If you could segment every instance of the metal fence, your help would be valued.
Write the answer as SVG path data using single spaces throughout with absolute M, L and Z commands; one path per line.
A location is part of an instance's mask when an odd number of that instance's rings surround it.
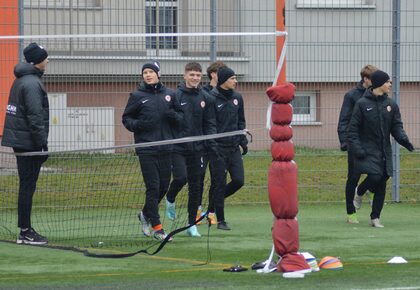
M 1 5 L 0 31 L 2 35 L 26 35 L 23 39 L 0 40 L 1 69 L 0 114 L 3 118 L 14 66 L 22 57 L 22 48 L 30 42 L 37 41 L 49 49 L 50 63 L 44 78 L 50 95 L 51 109 L 51 150 L 109 146 L 133 143 L 131 134 L 121 125 L 121 116 L 130 92 L 134 90 L 139 80 L 140 66 L 147 60 L 153 58 L 161 60 L 164 84 L 174 88 L 182 78 L 184 64 L 190 61 L 199 61 L 205 69 L 213 60 L 222 60 L 236 71 L 240 83 L 238 89 L 244 95 L 248 128 L 254 136 L 250 149 L 257 154 L 268 154 L 270 140 L 265 127 L 267 100 L 265 89 L 272 84 L 276 68 L 276 38 L 272 35 L 261 35 L 276 30 L 276 18 L 284 14 L 286 19 L 287 39 L 286 78 L 297 86 L 294 103 L 293 140 L 297 148 L 297 159 L 309 161 L 315 165 L 301 170 L 300 188 L 310 188 L 322 200 L 324 190 L 337 192 L 336 201 L 344 201 L 345 163 L 337 167 L 337 160 L 346 156 L 338 150 L 337 121 L 344 94 L 360 79 L 359 72 L 365 64 L 373 64 L 392 75 L 395 90 L 392 95 L 399 101 L 405 128 L 415 146 L 420 148 L 420 70 L 419 61 L 420 41 L 420 2 L 413 0 L 400 1 L 384 0 L 287 0 L 283 11 L 281 1 L 225 0 L 120 0 L 17 0 Z M 419 155 L 401 151 L 401 158 L 414 159 L 418 162 L 408 162 L 399 167 L 399 150 L 394 150 L 396 157 L 396 176 L 401 175 L 401 182 L 394 178 L 394 199 L 419 200 L 420 185 L 417 178 L 420 166 Z M 210 36 L 206 32 L 219 32 L 262 33 L 259 35 Z M 190 35 L 166 37 L 142 35 L 149 33 L 195 33 Z M 257 186 L 265 192 L 266 180 Z M 338 176 L 336 180 L 331 184 L 331 176 Z M 408 193 L 399 196 L 400 189 Z

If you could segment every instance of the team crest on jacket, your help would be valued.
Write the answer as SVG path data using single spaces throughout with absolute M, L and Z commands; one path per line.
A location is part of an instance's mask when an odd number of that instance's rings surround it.
M 201 102 L 200 104 L 203 109 L 205 106 L 205 101 L 201 101 Z
M 238 100 L 236 99 L 233 100 L 234 105 L 238 105 Z
M 390 112 L 391 112 L 392 109 L 390 105 L 387 106 L 387 111 Z
M 170 95 L 166 95 L 165 98 L 166 101 L 169 102 L 171 101 L 171 96 Z

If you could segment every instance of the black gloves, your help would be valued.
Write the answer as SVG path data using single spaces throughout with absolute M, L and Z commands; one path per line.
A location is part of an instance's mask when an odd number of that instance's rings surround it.
M 340 150 L 343 151 L 347 151 L 348 149 L 348 147 L 346 143 L 342 143 L 340 146 Z
M 404 140 L 399 143 L 409 151 L 411 152 L 414 151 L 414 147 L 410 141 L 408 140 Z
M 366 153 L 365 150 L 361 149 L 362 150 L 357 150 L 355 153 L 355 154 L 358 159 L 362 159 L 366 157 Z
M 242 155 L 246 155 L 248 152 L 248 146 L 244 144 L 239 146 L 242 148 Z

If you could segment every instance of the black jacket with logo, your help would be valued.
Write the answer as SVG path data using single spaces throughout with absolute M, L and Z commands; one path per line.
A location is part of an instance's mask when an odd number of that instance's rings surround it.
M 211 92 L 211 94 L 214 98 L 214 105 L 216 117 L 216 121 L 217 133 L 223 133 L 246 129 L 246 125 L 244 109 L 244 104 L 242 96 L 237 92 L 233 90 L 224 90 L 219 87 L 215 87 Z M 237 148 L 239 145 L 246 146 L 248 141 L 244 135 L 236 135 L 236 136 L 217 138 L 216 141 L 219 147 L 230 147 Z
M 359 173 L 376 174 L 392 176 L 393 165 L 392 162 L 392 150 L 390 140 L 390 134 L 394 137 L 397 142 L 404 146 L 409 143 L 409 139 L 404 131 L 399 108 L 395 101 L 390 98 L 385 94 L 381 96 L 377 96 L 373 95 L 372 89 L 368 89 L 360 100 L 355 105 L 347 134 L 350 147 L 350 151 L 357 159 L 355 162 L 355 171 Z
M 134 133 L 135 144 L 140 143 L 169 140 L 174 138 L 173 130 L 182 124 L 183 115 L 174 96 L 174 92 L 160 83 L 153 85 L 148 85 L 142 82 L 136 91 L 131 93 L 122 117 L 122 122 L 126 129 Z M 158 145 L 160 146 L 142 147 L 136 147 L 136 154 L 150 154 L 168 152 L 172 151 L 172 145 Z
M 213 102 L 211 97 L 201 88 L 187 88 L 184 81 L 178 85 L 178 89 L 174 92 L 183 114 L 184 118 L 183 123 L 179 130 L 176 130 L 176 138 L 216 134 L 216 122 Z M 209 140 L 205 141 L 201 141 L 175 144 L 173 150 L 181 153 L 186 152 L 199 152 L 203 153 L 206 149 L 214 152 L 216 144 L 214 140 Z
M 346 133 L 347 135 L 347 130 L 352 114 L 354 106 L 358 100 L 362 97 L 366 90 L 363 86 L 363 81 L 360 81 L 356 86 L 345 94 L 340 113 L 338 125 L 337 130 L 340 143 L 341 150 L 346 150 L 348 145 L 347 138 Z
M 2 141 L 2 145 L 8 147 L 12 147 L 21 151 L 41 151 L 47 147 L 49 128 L 49 104 L 46 90 L 41 80 L 43 72 L 30 63 L 20 63 L 15 66 L 14 71 L 16 78 L 11 88 L 7 107 Z

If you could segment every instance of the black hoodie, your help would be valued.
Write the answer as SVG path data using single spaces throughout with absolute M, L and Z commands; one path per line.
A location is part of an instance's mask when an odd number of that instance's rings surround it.
M 2 143 L 3 146 L 16 148 L 20 151 L 40 151 L 47 146 L 49 130 L 49 105 L 47 93 L 41 79 L 43 72 L 30 63 L 20 63 L 15 66 L 14 73 L 16 78 L 11 88 L 8 103 L 6 110 L 6 115 Z

